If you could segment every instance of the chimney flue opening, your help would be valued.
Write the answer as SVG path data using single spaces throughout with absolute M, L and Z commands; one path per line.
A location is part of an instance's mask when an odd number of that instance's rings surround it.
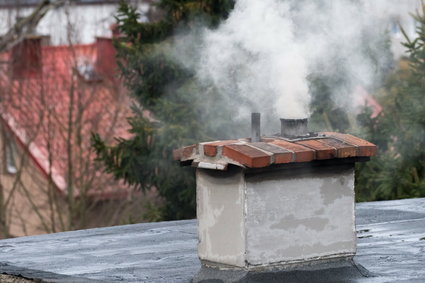
M 251 142 L 259 142 L 261 138 L 261 114 L 259 113 L 251 113 Z
M 283 119 L 282 117 L 281 122 L 281 135 L 282 137 L 293 138 L 302 137 L 308 135 L 307 124 L 308 126 L 308 120 L 307 118 L 301 119 Z

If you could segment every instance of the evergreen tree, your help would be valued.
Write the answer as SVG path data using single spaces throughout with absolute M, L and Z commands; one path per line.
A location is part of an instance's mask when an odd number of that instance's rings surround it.
M 356 128 L 355 117 L 350 111 L 351 100 L 346 99 L 346 105 L 343 105 L 340 98 L 350 98 L 356 87 L 363 84 L 361 81 L 357 81 L 354 77 L 347 62 L 347 55 L 345 51 L 337 49 L 332 55 L 332 60 L 325 56 L 320 63 L 321 68 L 317 71 L 310 73 L 308 77 L 311 96 L 312 100 L 310 106 L 311 114 L 309 122 L 313 130 L 320 131 L 326 130 L 331 131 L 345 132 L 352 131 Z M 374 82 L 367 86 L 368 92 L 374 92 L 377 88 L 382 86 L 385 77 L 393 68 L 393 55 L 391 51 L 391 42 L 388 32 L 383 32 L 377 36 L 376 31 L 362 30 L 362 41 L 356 43 L 357 51 L 369 65 L 373 67 L 374 71 Z M 339 102 L 335 102 L 338 96 Z
M 121 62 L 120 67 L 123 78 L 129 90 L 140 106 L 134 106 L 134 116 L 128 119 L 133 137 L 129 139 L 119 139 L 116 146 L 106 145 L 98 135 L 94 134 L 92 140 L 99 159 L 106 165 L 106 170 L 119 178 L 144 190 L 156 187 L 166 203 L 162 210 L 162 219 L 166 220 L 190 218 L 195 217 L 195 182 L 192 170 L 183 170 L 172 158 L 172 151 L 182 146 L 216 138 L 219 134 L 216 128 L 212 128 L 199 119 L 203 101 L 196 95 L 201 89 L 196 84 L 193 73 L 175 62 L 169 55 L 176 31 L 187 32 L 193 30 L 201 23 L 205 26 L 213 28 L 223 19 L 227 17 L 234 5 L 233 0 L 161 0 L 158 5 L 164 13 L 160 21 L 152 23 L 142 23 L 138 21 L 139 15 L 135 9 L 123 1 L 120 5 L 117 17 L 120 31 L 123 35 L 116 44 Z M 143 110 L 149 110 L 153 118 L 147 118 Z M 223 119 L 229 118 L 224 114 Z
M 425 19 L 424 10 L 414 17 L 418 24 L 415 40 L 410 40 L 405 33 L 406 40 L 404 44 L 409 54 L 407 60 L 409 66 L 405 69 L 401 68 L 395 73 L 390 75 L 384 88 L 385 94 L 381 100 L 384 111 L 374 119 L 368 118 L 367 114 L 360 116 L 360 120 L 365 127 L 371 140 L 379 146 L 379 155 L 370 162 L 359 166 L 357 184 L 359 200 L 369 200 L 394 199 L 412 197 L 425 197 L 425 191 Z M 404 61 L 400 61 L 402 66 Z

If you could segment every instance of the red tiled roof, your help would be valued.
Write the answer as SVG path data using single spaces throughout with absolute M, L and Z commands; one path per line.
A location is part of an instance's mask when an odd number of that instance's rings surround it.
M 86 80 L 76 71 L 82 65 L 95 66 L 97 53 L 95 44 L 89 45 L 59 46 L 48 46 L 42 48 L 42 70 L 35 76 L 13 78 L 9 67 L 3 64 L 0 74 L 0 102 L 1 120 L 13 133 L 21 145 L 28 145 L 28 151 L 31 157 L 46 176 L 51 175 L 52 179 L 58 190 L 66 194 L 68 185 L 67 181 L 71 175 L 76 197 L 89 186 L 89 195 L 99 198 L 106 198 L 123 197 L 131 190 L 121 182 L 114 181 L 112 176 L 106 174 L 94 164 L 95 153 L 90 149 L 90 140 L 91 132 L 97 132 L 108 142 L 113 142 L 115 137 L 129 138 L 127 117 L 131 116 L 130 101 L 124 88 L 118 80 L 104 79 L 90 82 Z M 10 53 L 2 53 L 0 57 L 1 61 L 12 60 Z
M 260 142 L 251 142 L 247 139 L 208 142 L 195 145 L 188 146 L 175 150 L 173 154 L 174 159 L 182 162 L 189 163 L 196 167 L 220 170 L 225 170 L 229 164 L 247 168 L 262 168 L 277 164 L 283 164 L 305 162 L 309 162 L 315 160 L 326 160 L 330 159 L 356 157 L 369 157 L 375 155 L 377 150 L 376 145 L 351 135 L 331 132 L 320 132 L 317 137 L 304 139 L 296 139 L 292 140 L 276 137 L 263 137 Z
M 381 105 L 363 88 L 359 86 L 353 91 L 355 92 L 351 95 L 354 97 L 354 105 L 358 107 L 362 107 L 367 106 L 371 108 L 372 112 L 371 114 L 371 118 L 375 118 L 381 113 L 383 109 Z

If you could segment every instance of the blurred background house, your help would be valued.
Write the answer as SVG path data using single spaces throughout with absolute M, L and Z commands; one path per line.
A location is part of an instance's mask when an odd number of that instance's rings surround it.
M 119 0 L 73 0 L 69 1 L 65 1 L 65 5 L 49 11 L 34 30 L 35 34 L 50 35 L 50 43 L 53 45 L 64 45 L 70 42 L 82 44 L 92 43 L 96 36 L 111 36 L 111 32 L 109 28 L 115 21 L 114 15 L 116 14 Z M 0 0 L 0 34 L 3 34 L 13 26 L 17 18 L 23 17 L 28 15 L 40 1 L 36 0 Z M 150 4 L 154 1 L 152 0 L 132 0 L 127 2 L 129 2 L 136 6 L 141 16 L 141 20 L 147 21 L 154 11 Z
M 118 1 L 70 1 L 59 8 L 49 11 L 32 33 L 27 35 L 17 44 L 0 54 L 0 132 L 0 192 L 0 237 L 10 237 L 62 231 L 72 229 L 105 226 L 143 221 L 143 206 L 156 200 L 155 193 L 143 194 L 104 172 L 102 167 L 94 161 L 95 155 L 90 145 L 91 133 L 97 133 L 113 144 L 116 137 L 129 137 L 127 119 L 131 114 L 132 101 L 117 74 L 116 54 L 111 35 Z M 1 22 L 1 34 L 6 33 L 16 21 L 17 17 L 24 16 L 33 10 L 38 1 L 0 1 L 0 18 L 8 20 Z M 148 11 L 149 1 L 135 1 L 143 14 Z

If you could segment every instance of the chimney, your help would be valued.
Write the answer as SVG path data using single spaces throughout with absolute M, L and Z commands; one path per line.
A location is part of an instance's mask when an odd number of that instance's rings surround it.
M 96 72 L 103 76 L 111 80 L 113 80 L 116 74 L 117 69 L 117 65 L 115 55 L 116 57 L 116 52 L 115 48 L 113 44 L 112 38 L 104 37 L 96 37 L 96 50 L 97 54 L 95 68 L 96 68 Z
M 282 137 L 293 138 L 301 137 L 307 135 L 307 127 L 308 119 L 306 118 L 304 119 L 280 119 L 281 121 L 281 135 Z
M 42 73 L 42 36 L 27 36 L 19 43 L 12 48 L 11 53 L 11 70 L 13 78 L 19 79 L 24 78 L 32 78 L 38 76 Z
M 259 113 L 252 113 L 251 116 L 251 141 L 254 142 L 259 142 L 261 137 L 261 114 Z
M 376 153 L 376 146 L 362 139 L 346 134 L 324 132 L 311 136 L 292 140 L 274 136 L 262 136 L 257 143 L 246 139 L 206 142 L 182 148 L 174 151 L 174 158 L 184 165 L 190 164 L 196 168 L 198 235 L 198 255 L 202 263 L 202 269 L 194 279 L 194 283 L 204 280 L 226 280 L 231 276 L 246 276 L 276 271 L 286 274 L 287 270 L 310 270 L 331 269 L 340 272 L 351 270 L 349 274 L 363 275 L 352 261 L 356 251 L 354 178 L 354 163 L 366 161 Z M 289 128 L 284 130 L 285 135 L 298 136 L 306 133 L 306 119 L 282 123 Z

